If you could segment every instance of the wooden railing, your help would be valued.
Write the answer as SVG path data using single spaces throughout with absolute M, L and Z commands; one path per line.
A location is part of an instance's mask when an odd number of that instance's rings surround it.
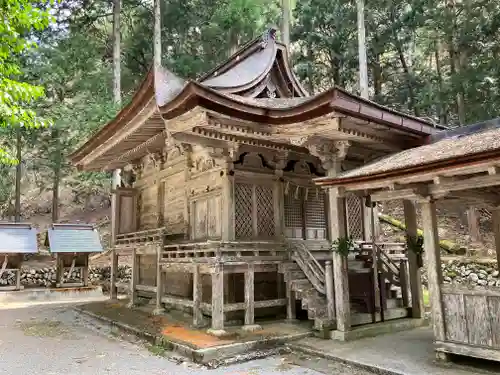
M 165 232 L 165 228 L 157 228 L 127 233 L 119 234 L 116 236 L 115 245 L 119 246 L 134 245 L 163 241 L 164 236 Z
M 289 241 L 288 246 L 292 254 L 292 259 L 295 261 L 318 292 L 324 294 L 326 293 L 325 284 L 325 268 L 321 265 L 303 242 L 304 241 Z
M 229 241 L 207 241 L 203 242 L 188 242 L 184 243 L 168 244 L 164 246 L 164 251 L 161 258 L 165 262 L 174 262 L 213 261 L 232 262 L 254 260 L 278 261 L 287 259 L 288 254 L 283 242 L 265 241 L 233 242 Z

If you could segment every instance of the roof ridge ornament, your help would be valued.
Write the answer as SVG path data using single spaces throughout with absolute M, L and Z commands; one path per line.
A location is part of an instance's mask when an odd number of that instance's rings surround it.
M 267 31 L 263 34 L 261 44 L 261 48 L 263 49 L 267 47 L 270 40 L 276 41 L 276 36 L 277 28 L 273 26 L 270 26 Z

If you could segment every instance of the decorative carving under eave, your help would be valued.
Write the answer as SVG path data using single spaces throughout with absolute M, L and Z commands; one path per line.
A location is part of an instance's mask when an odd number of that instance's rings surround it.
M 196 173 L 204 172 L 214 168 L 218 166 L 215 159 L 214 158 L 209 156 L 202 155 L 195 158 L 193 165 L 194 172 Z
M 295 136 L 297 137 L 292 137 L 290 138 L 290 142 L 292 145 L 299 146 L 304 146 L 309 141 L 310 137 L 308 136 Z
M 294 173 L 303 174 L 311 174 L 311 170 L 307 162 L 303 160 L 299 160 L 301 161 L 296 162 L 294 166 Z
M 254 168 L 259 169 L 263 168 L 263 164 L 261 156 L 257 153 L 251 152 L 247 154 L 246 154 L 244 158 L 243 165 L 244 167 L 249 168 Z
M 279 152 L 272 155 L 272 157 L 267 160 L 266 160 L 268 165 L 272 167 L 274 169 L 279 171 L 284 169 L 286 166 L 288 162 L 289 152 L 287 151 L 283 151 L 285 152 Z
M 315 156 L 321 161 L 322 167 L 324 169 L 327 171 L 331 169 L 336 165 L 344 160 L 347 155 L 348 149 L 350 145 L 350 141 L 340 140 L 339 141 L 325 142 L 309 145 L 308 148 L 311 154 Z

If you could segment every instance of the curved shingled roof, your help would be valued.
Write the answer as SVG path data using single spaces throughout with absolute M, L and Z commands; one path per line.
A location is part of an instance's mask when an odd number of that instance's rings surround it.
M 117 133 L 134 125 L 146 113 L 159 113 L 164 120 L 172 119 L 199 106 L 206 109 L 243 120 L 271 124 L 289 124 L 301 122 L 333 112 L 362 119 L 424 137 L 437 131 L 435 125 L 428 121 L 395 111 L 351 94 L 337 87 L 313 96 L 307 96 L 288 66 L 285 47 L 271 38 L 265 43 L 259 38 L 246 45 L 228 61 L 197 81 L 182 79 L 166 69 L 160 68 L 155 72 L 150 70 L 130 103 L 121 110 L 117 116 L 70 156 L 72 162 L 76 164 L 99 147 L 109 148 L 108 141 Z M 257 94 L 266 88 L 272 74 L 275 82 L 287 82 L 276 89 L 279 98 L 255 98 Z M 133 142 L 127 141 L 127 147 L 134 148 Z M 288 93 L 283 87 L 293 87 Z

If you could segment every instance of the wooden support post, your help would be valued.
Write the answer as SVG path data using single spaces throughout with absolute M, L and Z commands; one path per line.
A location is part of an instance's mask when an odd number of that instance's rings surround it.
M 81 275 L 82 279 L 82 283 L 84 287 L 88 286 L 89 272 L 89 254 L 84 254 L 85 259 L 84 264 Z
M 223 176 L 222 197 L 223 202 L 222 213 L 222 234 L 221 236 L 223 241 L 232 241 L 235 239 L 234 224 L 234 177 L 229 174 L 233 168 L 233 162 L 226 162 L 226 166 L 224 170 L 225 175 Z
M 291 275 L 291 271 L 287 271 L 286 284 L 286 288 L 287 310 L 287 320 L 292 321 L 296 319 L 295 293 L 292 289 Z
M 336 252 L 333 252 L 333 267 L 335 304 L 337 325 L 337 330 L 345 333 L 351 328 L 350 320 L 350 303 L 348 281 L 347 258 Z M 345 199 L 339 197 L 338 188 L 330 188 L 328 193 L 329 215 L 330 233 L 332 241 L 347 235 L 345 211 Z
M 156 267 L 157 265 L 156 274 L 156 305 L 152 315 L 160 315 L 166 312 L 162 303 L 162 299 L 164 288 L 164 274 L 162 270 L 161 265 L 163 246 L 159 245 L 157 247 L 157 256 Z
M 418 264 L 417 255 L 409 249 L 407 250 L 409 273 L 409 281 L 411 293 L 411 314 L 412 318 L 423 318 L 424 307 L 423 302 L 422 282 L 421 277 L 421 271 Z M 416 209 L 414 203 L 408 200 L 403 200 L 404 211 L 406 231 L 406 235 L 417 239 L 417 228 Z
M 402 296 L 402 300 L 403 304 L 404 307 L 408 307 L 410 304 L 410 292 L 408 282 L 408 269 L 407 262 L 406 260 L 402 260 L 400 261 L 399 270 L 399 277 Z
M 212 322 L 211 329 L 208 330 L 208 333 L 217 336 L 223 336 L 227 334 L 224 330 L 224 275 L 223 266 L 221 263 L 217 263 L 212 274 Z
M 116 249 L 113 247 L 111 254 L 111 264 L 110 285 L 110 299 L 115 300 L 117 299 L 117 289 L 116 285 L 118 270 L 118 257 Z
M 133 307 L 137 305 L 138 299 L 136 287 L 138 283 L 139 273 L 139 263 L 138 261 L 139 257 L 136 253 L 135 247 L 132 251 L 132 271 L 130 283 L 130 300 L 128 306 L 129 307 Z
M 276 238 L 284 238 L 284 200 L 283 181 L 277 180 L 274 184 L 273 196 L 274 214 L 275 228 Z
M 335 319 L 335 301 L 333 273 L 332 262 L 330 261 L 326 261 L 325 266 L 325 284 L 327 303 L 327 315 L 329 320 L 334 321 Z
M 434 339 L 437 341 L 445 341 L 445 336 L 441 290 L 442 276 L 441 261 L 435 204 L 434 201 L 427 201 L 422 203 L 422 215 L 424 238 L 424 246 L 427 264 L 427 271 L 432 317 L 434 333 Z
M 255 324 L 254 317 L 254 311 L 255 307 L 254 302 L 254 277 L 255 271 L 253 263 L 249 263 L 247 271 L 245 273 L 245 326 L 242 328 L 247 331 L 254 331 L 262 329 L 260 326 Z
M 477 243 L 481 242 L 481 237 L 479 229 L 479 220 L 477 210 L 475 207 L 472 206 L 468 208 L 467 212 L 467 216 L 469 233 L 471 240 L 473 243 Z
M 61 257 L 59 253 L 57 253 L 56 256 L 56 286 L 59 287 L 60 287 L 63 281 L 63 274 L 64 276 L 63 266 L 61 261 Z
M 21 284 L 21 274 L 22 270 L 21 269 L 21 264 L 18 270 L 17 269 L 16 278 L 16 290 L 20 290 L 22 289 Z
M 500 271 L 500 207 L 496 207 L 492 212 L 492 220 L 494 236 L 495 245 L 496 251 L 497 265 L 497 269 L 499 269 Z
M 203 320 L 203 316 L 201 308 L 202 298 L 202 283 L 201 276 L 199 268 L 199 265 L 195 264 L 193 268 L 193 326 L 197 328 L 202 327 L 204 323 Z

